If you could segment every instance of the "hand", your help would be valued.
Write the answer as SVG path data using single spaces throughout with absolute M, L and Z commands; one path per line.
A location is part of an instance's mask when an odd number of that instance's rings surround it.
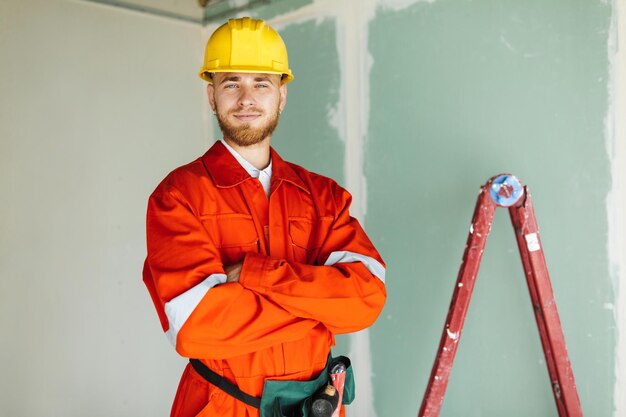
M 225 281 L 229 283 L 234 282 L 238 282 L 239 280 L 240 274 L 243 264 L 243 262 L 240 262 L 230 265 L 224 267 L 225 274 L 227 275 L 227 281 Z

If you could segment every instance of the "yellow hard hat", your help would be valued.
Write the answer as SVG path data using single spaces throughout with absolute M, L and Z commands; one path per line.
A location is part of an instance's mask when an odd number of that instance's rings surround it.
M 288 65 L 288 57 L 286 47 L 280 35 L 262 20 L 252 19 L 247 17 L 230 20 L 215 31 L 208 41 L 205 53 L 204 64 L 199 74 L 202 79 L 212 83 L 212 73 L 225 72 L 266 73 L 282 75 L 282 84 L 292 81 L 294 77 Z

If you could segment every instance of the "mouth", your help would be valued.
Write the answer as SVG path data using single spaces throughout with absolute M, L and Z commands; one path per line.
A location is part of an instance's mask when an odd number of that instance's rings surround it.
M 261 114 L 257 113 L 243 113 L 241 114 L 233 114 L 233 117 L 240 121 L 247 122 L 255 120 L 261 117 Z

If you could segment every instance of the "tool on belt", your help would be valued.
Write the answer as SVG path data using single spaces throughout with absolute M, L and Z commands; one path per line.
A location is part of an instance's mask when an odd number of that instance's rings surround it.
M 260 409 L 260 417 L 331 417 L 338 416 L 342 404 L 350 404 L 354 399 L 354 379 L 350 359 L 344 356 L 333 358 L 329 355 L 326 366 L 317 378 L 308 381 L 274 380 L 269 379 L 265 381 L 261 398 L 255 397 L 240 390 L 238 386 L 212 370 L 197 359 L 190 359 L 191 364 L 196 372 L 210 383 L 240 401 L 248 405 Z M 329 386 L 334 392 L 325 393 Z
M 339 392 L 332 384 L 328 384 L 320 389 L 313 397 L 311 408 L 312 417 L 332 417 L 336 409 L 339 410 Z

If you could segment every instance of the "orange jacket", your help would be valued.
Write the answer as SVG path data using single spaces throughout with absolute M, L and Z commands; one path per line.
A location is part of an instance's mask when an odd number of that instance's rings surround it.
M 147 218 L 147 257 L 142 275 L 157 310 L 164 330 L 180 355 L 200 359 L 209 367 L 238 385 L 241 390 L 255 396 L 261 396 L 264 379 L 306 380 L 316 377 L 324 366 L 335 334 L 353 332 L 370 326 L 377 318 L 385 302 L 384 263 L 357 221 L 349 215 L 350 195 L 332 180 L 285 161 L 272 149 L 272 176 L 269 201 L 258 179 L 250 177 L 221 142 L 217 142 L 200 158 L 169 173 L 149 198 Z M 258 412 L 208 384 L 188 366 L 183 375 L 172 411 L 172 416 L 258 416 Z M 243 265 L 238 283 L 225 283 L 224 267 L 243 260 Z

